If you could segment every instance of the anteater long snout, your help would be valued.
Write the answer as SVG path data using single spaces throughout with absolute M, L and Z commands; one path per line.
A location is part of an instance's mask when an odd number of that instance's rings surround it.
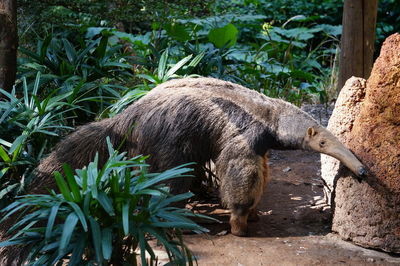
M 352 152 L 342 145 L 335 147 L 325 153 L 339 160 L 340 161 L 349 169 L 355 174 L 359 177 L 363 177 L 367 175 L 368 172 L 366 168 L 355 156 Z

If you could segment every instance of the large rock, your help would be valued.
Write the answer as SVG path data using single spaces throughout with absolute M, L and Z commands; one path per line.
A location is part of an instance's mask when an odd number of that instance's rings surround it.
M 329 120 L 327 128 L 344 143 L 347 144 L 351 135 L 350 133 L 353 127 L 354 121 L 356 117 L 360 112 L 360 108 L 365 96 L 366 80 L 361 78 L 352 77 L 346 81 L 335 104 L 335 105 L 332 115 Z M 338 179 L 342 173 L 339 171 L 345 171 L 339 160 L 327 155 L 321 154 L 321 174 L 322 178 L 325 182 L 324 190 L 327 203 L 333 205 L 334 188 Z
M 353 78 L 348 81 L 342 90 L 330 121 L 328 127 L 341 141 L 353 151 L 370 170 L 369 176 L 360 183 L 349 171 L 330 158 L 322 157 L 322 175 L 326 182 L 329 189 L 334 190 L 332 197 L 334 215 L 332 229 L 337 232 L 345 239 L 349 239 L 362 246 L 376 248 L 391 252 L 400 253 L 400 34 L 393 34 L 384 43 L 379 57 L 375 63 L 371 75 L 365 85 L 364 80 Z

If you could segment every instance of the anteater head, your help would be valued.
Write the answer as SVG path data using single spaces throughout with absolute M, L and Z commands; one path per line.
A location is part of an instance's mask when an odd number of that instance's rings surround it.
M 303 144 L 303 148 L 312 150 L 332 156 L 340 161 L 355 174 L 359 177 L 363 177 L 367 175 L 367 171 L 364 165 L 354 156 L 352 152 L 348 149 L 331 133 L 327 130 L 321 126 L 313 126 L 308 128 L 305 136 Z

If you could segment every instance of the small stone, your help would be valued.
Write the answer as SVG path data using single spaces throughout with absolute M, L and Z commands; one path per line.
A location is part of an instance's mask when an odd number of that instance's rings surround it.
M 228 231 L 226 230 L 224 230 L 216 234 L 218 236 L 223 236 L 228 234 Z
M 282 170 L 284 172 L 288 172 L 292 170 L 290 167 L 287 167 Z

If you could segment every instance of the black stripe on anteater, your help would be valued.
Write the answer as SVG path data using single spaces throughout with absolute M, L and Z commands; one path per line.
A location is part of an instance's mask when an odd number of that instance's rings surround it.
M 262 156 L 266 153 L 268 149 L 276 147 L 278 144 L 277 140 L 276 135 L 272 130 L 264 125 L 245 110 L 232 101 L 228 100 L 218 97 L 211 99 L 211 101 L 219 106 L 223 112 L 227 115 L 230 122 L 235 125 L 239 133 L 244 136 L 247 140 L 250 146 L 254 151 L 258 155 Z

